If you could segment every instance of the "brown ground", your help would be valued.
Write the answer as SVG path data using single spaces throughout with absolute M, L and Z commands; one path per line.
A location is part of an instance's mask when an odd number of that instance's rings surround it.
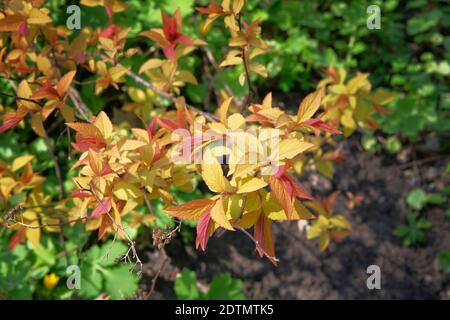
M 206 253 L 195 251 L 193 245 L 185 245 L 177 238 L 166 248 L 171 258 L 161 274 L 153 298 L 158 299 L 176 298 L 173 289 L 173 279 L 180 268 L 187 267 L 196 271 L 200 283 L 209 283 L 212 277 L 224 272 L 229 272 L 235 277 L 244 280 L 246 295 L 252 299 L 447 299 L 450 295 L 450 276 L 439 269 L 436 257 L 439 251 L 450 249 L 450 219 L 444 215 L 442 207 L 428 207 L 422 215 L 434 224 L 428 233 L 429 239 L 425 247 L 403 248 L 399 239 L 392 235 L 392 229 L 404 222 L 406 210 L 403 198 L 406 192 L 417 185 L 431 192 L 450 184 L 450 179 L 442 174 L 445 161 L 441 160 L 417 166 L 408 166 L 413 161 L 411 148 L 407 148 L 396 157 L 385 154 L 373 155 L 359 149 L 358 137 L 353 137 L 346 146 L 347 160 L 339 166 L 332 184 L 316 175 L 309 175 L 304 185 L 310 189 L 326 195 L 337 189 L 364 195 L 364 201 L 350 213 L 345 204 L 344 195 L 340 196 L 335 204 L 335 211 L 346 215 L 353 224 L 353 233 L 340 244 L 332 243 L 326 252 L 319 254 L 313 242 L 307 241 L 304 232 L 300 231 L 296 222 L 274 223 L 274 236 L 279 266 L 274 268 L 269 261 L 259 258 L 251 241 L 241 233 L 229 232 L 218 238 L 211 238 Z M 147 272 L 140 287 L 147 291 L 154 273 L 162 260 L 160 253 L 148 247 L 147 256 L 151 264 L 146 265 Z M 366 268 L 373 264 L 379 265 L 382 273 L 382 290 L 368 290 L 366 286 Z M 417 153 L 418 160 L 426 156 Z M 415 150 L 420 150 L 420 144 Z

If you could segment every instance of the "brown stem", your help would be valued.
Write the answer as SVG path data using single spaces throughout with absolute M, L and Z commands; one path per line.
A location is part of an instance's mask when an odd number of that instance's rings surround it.
M 2 92 L 0 92 L 0 96 L 1 95 L 19 100 L 25 101 L 37 104 L 38 105 L 41 107 L 45 106 L 44 105 L 36 100 L 31 99 L 17 96 L 9 94 Z
M 249 46 L 245 46 L 243 47 L 242 48 L 242 55 L 245 73 L 247 83 L 248 87 L 248 93 L 244 102 L 240 107 L 240 111 L 241 113 L 244 109 L 246 105 L 247 106 L 251 99 L 252 91 L 252 87 L 250 79 L 249 60 L 248 62 L 247 55 Z M 239 31 L 242 31 L 242 21 L 241 12 L 238 16 L 238 19 Z
M 233 225 L 234 228 L 242 232 L 243 233 L 254 242 L 258 249 L 260 249 L 263 254 L 276 266 L 277 266 L 277 262 L 280 260 L 275 257 L 271 256 L 260 244 L 259 241 L 254 238 L 248 231 L 241 227 L 236 225 Z
M 164 248 L 162 248 L 161 251 L 164 257 L 164 258 L 160 266 L 155 274 L 152 279 L 151 286 L 150 290 L 148 292 L 145 296 L 145 300 L 149 300 L 152 294 L 154 293 L 156 286 L 157 281 L 160 275 L 166 264 L 170 259 L 167 254 Z
M 55 168 L 55 173 L 58 181 L 59 191 L 59 200 L 62 200 L 64 197 L 64 188 L 62 179 L 61 170 L 58 162 L 58 158 L 56 157 L 55 152 L 54 146 L 51 140 L 48 136 L 45 136 L 45 141 L 47 145 L 50 157 L 51 157 Z

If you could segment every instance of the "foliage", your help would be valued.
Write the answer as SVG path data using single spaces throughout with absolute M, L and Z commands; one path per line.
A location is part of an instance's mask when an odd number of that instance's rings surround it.
M 396 228 L 393 232 L 395 236 L 402 238 L 403 244 L 408 247 L 411 246 L 425 243 L 427 239 L 425 231 L 429 229 L 432 225 L 429 221 L 423 218 L 418 218 L 417 214 L 413 212 L 406 214 L 407 224 L 401 225 Z
M 0 195 L 2 216 L 2 249 L 9 245 L 0 274 L 2 282 L 10 272 L 24 280 L 23 286 L 5 284 L 5 296 L 55 298 L 94 298 L 104 293 L 115 299 L 132 296 L 137 287 L 137 279 L 128 269 L 141 271 L 142 265 L 135 247 L 135 238 L 146 226 L 167 231 L 163 243 L 170 241 L 173 230 L 180 231 L 184 243 L 194 243 L 194 237 L 189 232 L 196 230 L 195 247 L 206 250 L 209 239 L 217 230 L 239 231 L 253 239 L 259 255 L 277 264 L 272 228 L 273 221 L 306 220 L 310 224 L 307 239 L 318 239 L 319 251 L 326 250 L 331 240 L 342 241 L 351 231 L 350 221 L 331 210 L 337 192 L 324 199 L 314 196 L 296 179 L 310 167 L 332 180 L 335 164 L 345 158 L 337 139 L 345 139 L 356 131 L 370 132 L 379 129 L 412 137 L 429 125 L 439 125 L 433 118 L 443 107 L 428 104 L 439 92 L 447 74 L 445 60 L 436 62 L 424 79 L 399 79 L 409 67 L 402 64 L 407 53 L 364 55 L 374 49 L 365 43 L 372 36 L 366 28 L 355 28 L 366 16 L 357 14 L 366 2 L 322 1 L 315 2 L 238 0 L 197 4 L 193 1 L 162 1 L 159 7 L 154 1 L 81 1 L 83 30 L 65 29 L 66 14 L 58 8 L 69 1 L 32 1 L 12 0 L 0 14 L 0 66 L 2 93 L 0 135 Z M 191 283 L 186 294 L 206 298 L 242 298 L 241 283 L 226 275 L 214 279 L 207 294 L 192 289 L 192 274 L 184 270 L 178 284 Z M 81 291 L 68 291 L 63 288 L 64 264 L 55 258 L 62 253 L 84 269 Z M 429 26 L 423 29 L 417 21 L 407 22 L 409 33 L 418 37 L 447 27 L 444 12 L 431 14 Z M 278 98 L 280 91 L 291 94 L 299 87 L 303 91 L 294 111 Z M 234 141 L 229 149 L 220 142 L 234 131 L 245 137 L 244 153 Z M 277 133 L 279 147 L 267 146 L 253 132 Z M 396 47 L 402 35 L 394 31 L 394 37 L 374 36 L 389 48 Z M 381 86 L 394 85 L 400 92 L 400 98 L 385 89 L 372 89 L 372 82 Z M 403 124 L 401 113 L 412 105 L 411 117 L 421 119 Z M 386 142 L 386 149 L 395 152 L 401 147 L 393 137 Z M 186 163 L 174 161 L 185 147 L 190 149 Z M 381 6 L 395 18 L 396 0 Z M 427 119 L 416 115 L 422 105 L 427 105 Z M 254 153 L 258 155 L 256 163 L 241 163 Z M 402 96 L 409 90 L 417 90 L 417 97 Z M 105 257 L 111 256 L 129 264 L 117 264 Z M 192 161 L 198 152 L 204 156 L 199 163 Z M 376 73 L 350 71 L 357 67 Z M 427 203 L 437 202 L 436 197 L 427 196 Z M 179 131 L 191 135 L 187 141 Z M 390 22 L 397 32 L 402 27 Z M 326 15 L 316 13 L 328 8 Z M 408 127 L 418 121 L 417 129 Z
M 232 278 L 229 273 L 225 273 L 218 276 L 214 277 L 209 285 L 208 291 L 204 292 L 198 288 L 195 272 L 184 267 L 175 282 L 174 288 L 178 299 L 187 300 L 243 300 L 246 298 L 242 291 L 243 291 L 243 285 L 242 281 Z

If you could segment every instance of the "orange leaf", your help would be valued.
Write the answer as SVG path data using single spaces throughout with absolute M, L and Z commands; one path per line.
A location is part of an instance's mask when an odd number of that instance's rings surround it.
M 214 205 L 215 201 L 204 199 L 197 200 L 193 200 L 184 204 L 167 208 L 163 210 L 173 216 L 180 219 L 193 220 L 197 220 L 201 217 L 203 213 Z
M 74 77 L 76 73 L 76 70 L 74 70 L 67 73 L 59 80 L 57 84 L 56 89 L 61 99 L 63 98 L 72 82 Z
M 269 180 L 269 184 L 273 195 L 280 205 L 282 206 L 286 213 L 286 216 L 290 219 L 291 219 L 293 210 L 294 210 L 294 202 L 295 198 L 290 194 L 282 180 L 274 177 L 270 177 Z

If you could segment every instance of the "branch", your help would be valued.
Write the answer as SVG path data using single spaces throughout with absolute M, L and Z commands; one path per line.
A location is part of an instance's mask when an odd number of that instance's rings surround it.
M 125 263 L 129 262 L 131 263 L 133 259 L 135 260 L 133 268 L 129 270 L 133 270 L 138 264 L 140 270 L 138 273 L 139 277 L 143 271 L 143 265 L 137 253 L 135 246 L 135 242 L 131 238 L 124 228 L 119 224 L 116 221 L 110 214 L 98 197 L 92 190 L 92 183 L 89 183 L 90 189 L 88 190 L 94 197 L 98 204 L 103 210 L 105 214 L 106 214 L 116 227 L 119 230 L 124 234 L 126 239 L 128 242 L 129 248 L 125 255 L 119 260 L 125 262 Z M 130 253 L 132 254 L 132 258 L 130 258 Z
M 13 95 L 2 92 L 0 92 L 0 96 L 1 95 L 8 97 L 13 98 L 16 100 L 20 100 L 29 102 L 34 103 L 40 106 L 41 108 L 45 106 L 44 105 L 38 101 L 33 99 L 26 98 Z
M 49 136 L 45 136 L 45 141 L 47 145 L 50 157 L 51 157 L 54 164 L 56 177 L 57 177 L 59 188 L 59 200 L 62 200 L 64 197 L 64 190 L 62 178 L 61 171 L 58 161 L 58 159 L 55 154 L 55 150 L 52 142 Z
M 170 259 L 167 254 L 164 248 L 162 248 L 161 251 L 164 257 L 164 258 L 160 266 L 152 279 L 150 291 L 145 295 L 144 299 L 148 301 L 155 290 L 157 281 L 160 275 L 166 264 Z
M 275 257 L 271 256 L 260 244 L 259 241 L 254 238 L 248 231 L 241 227 L 237 225 L 233 225 L 234 228 L 242 232 L 243 233 L 253 241 L 258 249 L 271 261 L 273 265 L 277 266 L 277 262 L 280 260 Z
M 208 46 L 203 46 L 201 47 L 204 52 L 206 57 L 209 62 L 213 67 L 218 75 L 220 76 L 222 81 L 223 81 L 224 86 L 224 90 L 225 90 L 228 96 L 232 96 L 235 101 L 237 105 L 241 106 L 243 103 L 243 101 L 237 101 L 234 94 L 229 86 L 223 78 L 222 70 L 216 60 L 211 50 Z
M 244 46 L 242 49 L 242 55 L 245 72 L 247 84 L 248 86 L 248 93 L 244 102 L 240 107 L 240 111 L 242 112 L 245 106 L 250 102 L 252 93 L 252 88 L 250 78 L 250 73 L 248 64 L 247 57 L 248 46 Z M 242 31 L 242 29 L 241 12 L 238 17 L 239 31 Z
M 93 114 L 90 110 L 84 103 L 81 98 L 77 90 L 72 87 L 69 87 L 68 94 L 68 95 L 75 107 L 79 114 L 83 117 L 85 121 L 91 123 L 93 122 L 89 119 L 93 116 Z

